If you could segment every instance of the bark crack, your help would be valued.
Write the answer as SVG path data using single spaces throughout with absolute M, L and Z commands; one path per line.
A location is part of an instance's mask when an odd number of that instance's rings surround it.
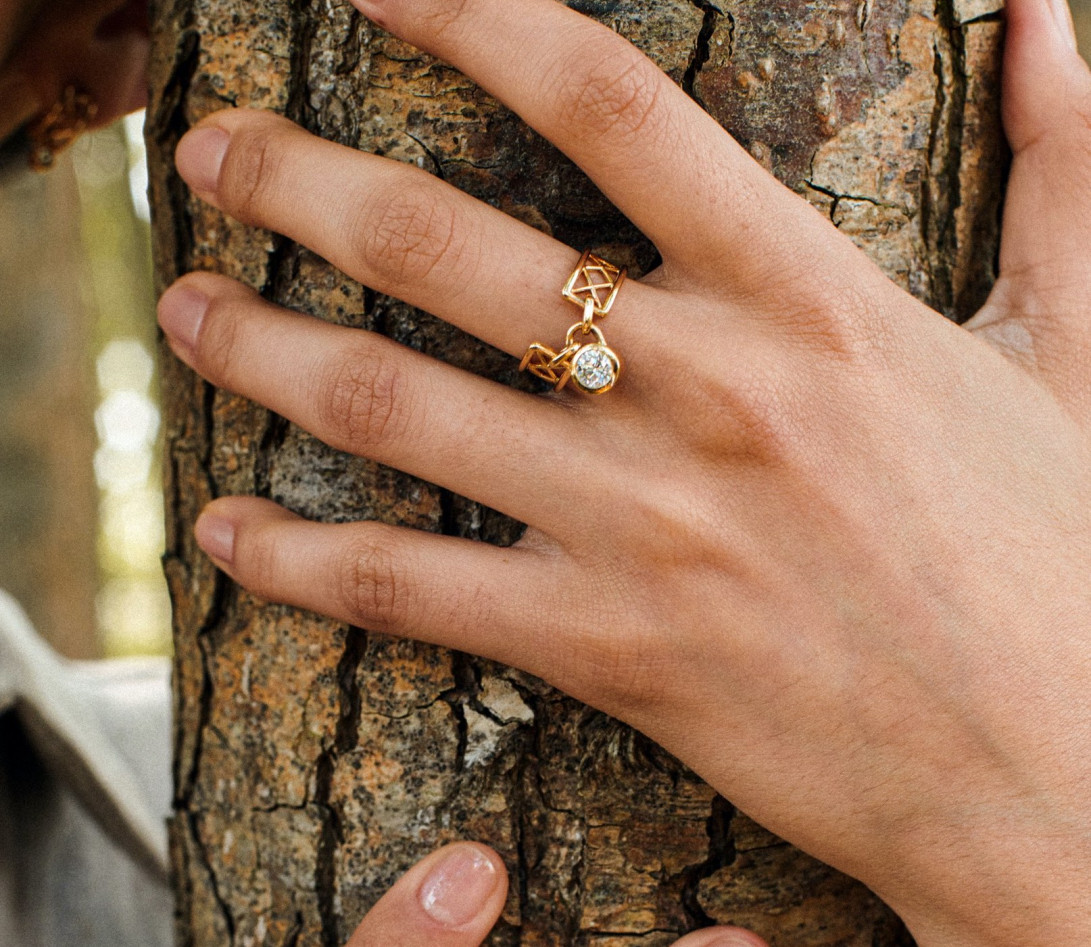
M 304 926 L 303 915 L 297 911 L 293 925 L 289 929 L 286 933 L 284 938 L 281 942 L 281 947 L 296 947 L 302 934 Z
M 703 108 L 708 109 L 695 89 L 696 77 L 709 58 L 711 40 L 719 18 L 724 15 L 720 9 L 707 0 L 690 0 L 693 5 L 703 13 L 702 24 L 695 42 L 693 54 L 683 76 L 681 85 L 684 91 Z M 733 35 L 733 28 L 728 32 Z M 729 24 L 734 22 L 729 18 Z
M 323 750 L 316 763 L 314 797 L 313 802 L 323 816 L 315 857 L 315 888 L 318 914 L 321 922 L 323 947 L 340 947 L 339 916 L 336 905 L 336 880 L 337 855 L 343 840 L 342 813 L 332 798 L 333 775 L 337 760 L 355 747 L 362 710 L 362 698 L 359 687 L 358 670 L 366 651 L 367 631 L 350 625 L 347 630 L 343 651 L 336 669 L 336 680 L 339 703 L 339 714 L 331 743 Z
M 898 211 L 909 217 L 911 211 L 902 205 L 885 201 L 868 195 L 845 193 L 840 193 L 830 188 L 817 184 L 809 178 L 803 182 L 807 188 L 831 198 L 828 214 L 829 220 L 838 228 L 841 224 L 837 221 L 836 216 L 842 200 L 856 201 L 869 204 L 879 208 L 885 208 Z
M 455 687 L 449 689 L 440 694 L 438 699 L 446 703 L 449 707 L 456 723 L 457 737 L 455 760 L 455 772 L 462 772 L 465 767 L 466 755 L 469 743 L 469 724 L 466 717 L 465 708 L 467 704 L 471 704 L 475 710 L 479 709 L 476 696 L 480 688 L 479 675 L 475 660 L 463 652 L 450 651 L 452 674 L 455 680 Z
M 716 921 L 706 913 L 699 901 L 699 887 L 701 882 L 735 860 L 736 854 L 731 824 L 737 809 L 722 796 L 717 795 L 712 800 L 709 816 L 706 824 L 709 842 L 707 859 L 702 863 L 690 867 L 683 872 L 684 884 L 682 895 L 682 907 L 693 926 L 710 926 Z
M 927 255 L 926 262 L 933 306 L 950 318 L 956 317 L 952 265 L 955 255 L 957 236 L 954 225 L 954 212 L 961 202 L 960 164 L 967 84 L 963 27 L 956 21 L 950 0 L 936 0 L 934 9 L 937 26 L 934 67 L 936 86 L 936 99 L 932 117 L 927 156 L 927 169 L 922 186 L 921 227 Z
M 228 904 L 220 891 L 216 876 L 201 837 L 196 823 L 197 813 L 191 811 L 186 813 L 186 824 L 193 849 L 207 877 L 209 890 L 224 922 L 229 944 L 234 942 L 235 932 L 235 924 L 233 916 Z
M 446 180 L 441 159 L 439 154 L 418 137 L 407 131 L 407 136 L 419 146 L 423 150 L 432 163 L 434 175 L 441 180 Z
M 988 12 L 966 20 L 961 21 L 961 26 L 963 30 L 969 26 L 985 23 L 1000 23 L 1004 22 L 1004 15 L 1002 11 L 998 10 L 996 11 Z

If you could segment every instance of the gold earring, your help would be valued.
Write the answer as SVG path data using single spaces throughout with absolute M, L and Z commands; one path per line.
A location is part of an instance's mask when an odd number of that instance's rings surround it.
M 90 95 L 80 91 L 73 85 L 68 85 L 57 103 L 27 128 L 27 133 L 30 143 L 29 166 L 35 171 L 44 172 L 53 167 L 56 157 L 73 143 L 86 130 L 97 115 L 98 107 Z

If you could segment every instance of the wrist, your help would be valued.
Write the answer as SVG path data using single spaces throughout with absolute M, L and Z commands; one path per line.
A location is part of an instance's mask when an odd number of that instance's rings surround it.
M 1031 838 L 1009 826 L 1001 845 L 982 845 L 964 830 L 950 833 L 946 838 L 933 843 L 924 859 L 926 884 L 914 889 L 913 895 L 898 894 L 886 899 L 905 921 L 919 947 L 1083 947 L 1091 942 L 1091 844 L 1086 827 L 1071 827 L 1069 831 Z

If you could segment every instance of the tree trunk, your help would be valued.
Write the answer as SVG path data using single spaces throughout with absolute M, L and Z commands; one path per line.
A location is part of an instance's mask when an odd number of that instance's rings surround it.
M 176 609 L 176 810 L 172 828 L 180 945 L 341 945 L 375 898 L 415 859 L 447 839 L 476 838 L 499 848 L 513 874 L 510 899 L 492 944 L 663 946 L 693 927 L 720 921 L 752 926 L 778 947 L 890 947 L 912 943 L 898 921 L 864 889 L 766 833 L 640 734 L 519 672 L 470 657 L 371 633 L 284 607 L 261 605 L 217 574 L 194 546 L 190 527 L 203 503 L 221 494 L 257 493 L 325 521 L 371 518 L 503 544 L 516 540 L 521 527 L 487 509 L 398 472 L 336 452 L 243 398 L 212 390 L 165 352 L 168 524 L 166 571 Z M 999 0 L 792 0 L 714 7 L 706 0 L 580 0 L 580 5 L 646 50 L 764 164 L 843 228 L 899 283 L 955 319 L 968 316 L 985 295 L 994 273 L 1004 155 L 998 124 Z M 274 235 L 242 227 L 193 199 L 170 169 L 173 145 L 198 118 L 227 105 L 276 109 L 329 139 L 421 166 L 577 248 L 592 247 L 639 272 L 656 265 L 656 252 L 563 157 L 460 75 L 378 30 L 343 3 L 234 0 L 158 0 L 149 134 L 159 288 L 191 268 L 211 269 L 242 279 L 282 305 L 371 331 L 506 382 L 519 383 L 515 362 L 420 312 L 349 281 L 309 251 Z

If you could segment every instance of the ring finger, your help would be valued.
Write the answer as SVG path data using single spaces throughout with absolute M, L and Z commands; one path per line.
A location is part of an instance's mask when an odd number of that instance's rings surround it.
M 240 283 L 215 274 L 196 273 L 183 278 L 163 295 L 159 309 L 160 323 L 177 355 L 212 383 L 248 397 L 288 418 L 330 445 L 390 465 L 467 496 L 547 532 L 559 513 L 558 504 L 573 502 L 572 476 L 593 453 L 594 425 L 547 401 L 457 369 L 377 335 L 332 325 L 276 307 Z M 566 444 L 566 468 L 543 463 L 542 443 Z M 597 490 L 603 465 L 600 460 L 577 479 L 581 489 Z M 540 489 L 527 490 L 527 477 L 534 477 Z

